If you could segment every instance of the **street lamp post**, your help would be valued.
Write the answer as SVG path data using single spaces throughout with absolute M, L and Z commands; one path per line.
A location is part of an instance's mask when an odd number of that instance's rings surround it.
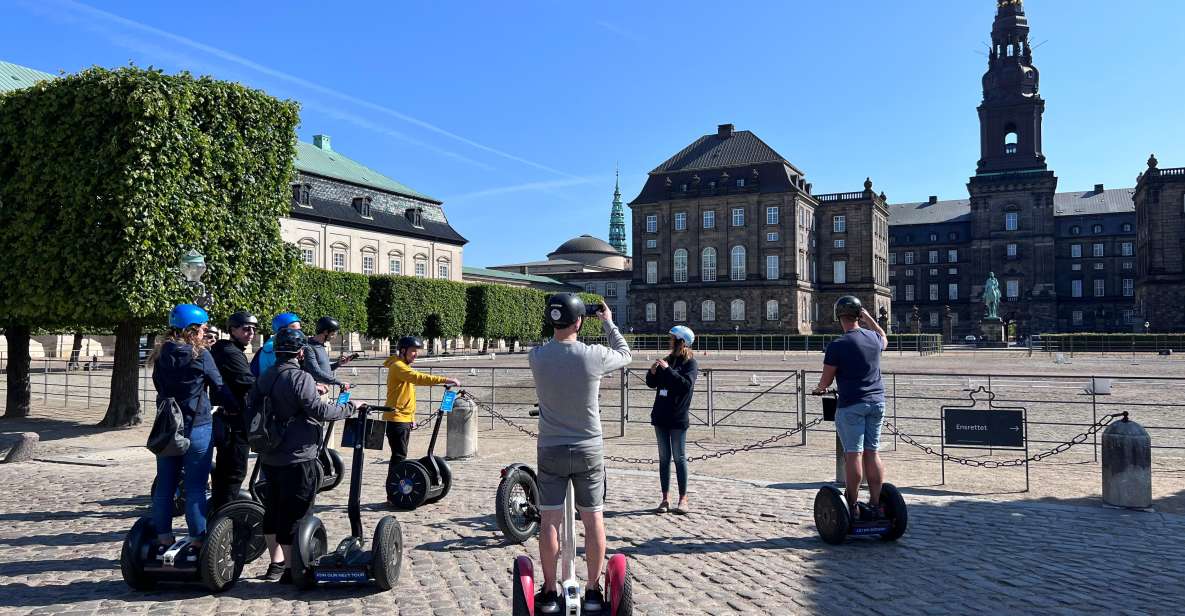
M 734 327 L 734 332 L 736 336 L 737 345 L 737 349 L 736 354 L 734 357 L 734 361 L 739 361 L 739 353 L 741 346 L 739 335 L 739 325 Z
M 205 285 L 200 281 L 208 269 L 204 256 L 195 249 L 191 249 L 181 257 L 180 266 L 180 272 L 194 295 L 195 303 L 204 308 L 208 308 L 212 302 L 212 298 L 207 294 Z

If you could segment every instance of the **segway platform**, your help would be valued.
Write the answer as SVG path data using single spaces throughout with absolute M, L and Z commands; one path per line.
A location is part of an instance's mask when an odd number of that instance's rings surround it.
M 902 536 L 906 530 L 908 519 L 906 505 L 900 492 L 893 484 L 883 483 L 881 493 L 880 502 L 884 509 L 884 516 L 873 520 L 853 520 L 846 499 L 841 491 L 833 486 L 825 486 L 818 491 L 814 503 L 814 515 L 816 526 L 821 538 L 828 544 L 841 544 L 847 536 L 876 536 L 886 541 L 894 541 Z

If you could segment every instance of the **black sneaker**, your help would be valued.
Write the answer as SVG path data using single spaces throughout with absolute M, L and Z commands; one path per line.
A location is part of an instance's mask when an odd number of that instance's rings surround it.
M 558 593 L 553 590 L 551 591 L 542 591 L 535 596 L 534 607 L 536 614 L 559 614 L 560 610 L 559 597 Z
M 583 601 L 582 608 L 583 611 L 598 614 L 604 611 L 604 597 L 602 591 L 599 587 L 591 587 L 586 590 Z
M 280 581 L 287 572 L 286 564 L 283 562 L 278 563 L 273 562 L 270 563 L 266 572 L 259 579 L 273 582 Z
M 289 585 L 293 584 L 291 569 L 285 568 L 281 576 L 278 581 L 279 584 L 284 584 Z

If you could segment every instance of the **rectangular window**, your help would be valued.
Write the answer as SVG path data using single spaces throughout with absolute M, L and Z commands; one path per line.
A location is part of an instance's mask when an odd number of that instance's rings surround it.
M 766 225 L 775 225 L 779 224 L 779 207 L 766 207 L 767 220 Z
M 1093 269 L 1097 271 L 1100 271 L 1104 269 L 1104 263 L 1101 262 L 1097 262 L 1093 264 Z
M 657 240 L 655 239 L 650 239 L 646 240 L 646 248 L 651 249 L 653 249 L 657 247 Z
M 745 212 L 743 208 L 734 208 L 731 210 L 732 220 L 732 227 L 739 227 L 744 226 L 744 217 Z
M 1083 287 L 1082 280 L 1072 280 L 1071 296 L 1075 298 L 1081 298 L 1083 295 Z
M 1013 243 L 1008 243 L 1006 247 L 1006 251 L 1007 257 L 1011 258 L 1015 258 L 1017 255 L 1017 244 Z
M 1082 244 L 1072 244 L 1070 248 L 1071 248 L 1071 255 L 1070 253 L 1071 258 L 1082 258 Z
M 948 283 L 948 300 L 958 300 L 958 289 L 959 285 L 956 283 Z
M 779 320 L 779 303 L 775 300 L 771 300 L 766 303 L 766 319 L 770 321 L 775 321 Z
M 842 233 L 846 232 L 846 217 L 842 215 L 833 216 L 833 233 Z
M 1105 279 L 1094 279 L 1094 297 L 1103 297 L 1105 294 Z
M 929 314 L 929 325 L 932 327 L 937 327 L 939 324 L 939 313 L 935 311 L 931 311 Z
M 334 252 L 332 259 L 333 264 L 332 269 L 339 272 L 344 272 L 345 270 L 346 255 L 342 252 Z
M 890 285 L 890 294 L 891 300 L 896 300 L 897 298 L 897 289 L 896 285 Z
M 585 285 L 585 292 L 592 294 L 598 294 L 598 289 L 596 283 L 591 283 L 591 282 Z
M 775 255 L 766 255 L 766 279 L 771 280 L 775 280 L 779 278 L 779 256 Z
M 425 278 L 427 277 L 427 262 L 423 260 L 418 260 L 415 262 L 414 271 L 416 277 Z
M 914 301 L 914 285 L 908 283 L 905 287 L 905 301 Z
M 315 265 L 315 253 L 313 248 L 309 247 L 301 247 L 302 262 L 309 266 Z
M 1130 270 L 1133 269 L 1133 262 L 1123 262 L 1122 267 L 1122 269 L 1126 270 Z
M 402 274 L 402 262 L 400 258 L 396 257 L 390 257 L 389 262 L 389 273 L 397 275 Z
M 1019 285 L 1018 281 L 1013 279 L 1014 280 L 1007 280 L 1006 285 L 1007 297 L 1011 299 L 1019 298 Z
M 929 250 L 928 253 L 928 263 L 935 264 L 933 263 L 938 263 L 938 250 Z
M 656 304 L 652 303 L 647 303 L 645 307 L 645 318 L 647 322 L 655 322 L 657 318 L 657 309 Z
M 612 281 L 606 282 L 605 293 L 605 297 L 617 297 L 617 283 Z
M 1016 231 L 1018 228 L 1018 212 L 1006 212 L 1005 217 L 1005 231 Z
M 646 233 L 657 233 L 657 228 L 658 218 L 656 214 L 651 214 L 646 216 Z
M 682 231 L 686 230 L 687 226 L 687 216 L 686 212 L 676 212 L 674 216 L 674 230 L 678 231 Z
M 449 263 L 445 262 L 438 262 L 438 271 L 437 278 L 439 279 L 446 280 L 450 278 L 450 267 Z
M 779 232 L 767 232 L 767 242 L 775 242 L 779 240 Z
M 896 265 L 896 253 L 895 253 L 890 252 L 888 256 L 888 262 L 890 266 Z
M 1083 311 L 1079 310 L 1073 310 L 1072 313 L 1072 323 L 1075 325 L 1081 325 L 1083 321 Z
M 743 178 L 738 178 L 736 181 L 736 187 L 741 188 L 745 187 L 745 179 Z
M 949 249 L 948 252 L 948 263 L 958 263 L 958 249 Z
M 911 269 L 907 270 L 906 271 L 906 276 L 909 277 L 914 277 L 915 275 L 915 271 Z
M 914 254 L 912 251 L 904 252 L 904 265 L 912 265 L 914 262 Z
M 929 269 L 929 275 L 932 277 L 936 277 L 938 274 L 938 269 L 936 268 L 933 268 Z
M 846 283 L 846 261 L 838 260 L 833 262 L 833 282 L 837 284 L 842 284 Z
M 845 239 L 836 239 L 832 242 L 835 249 L 845 249 Z
M 715 214 L 714 210 L 709 210 L 702 213 L 702 218 L 703 220 L 702 225 L 704 229 L 715 229 Z
M 1080 263 L 1072 263 L 1071 266 L 1072 271 L 1081 271 L 1081 268 L 1082 264 Z
M 1124 297 L 1130 297 L 1134 296 L 1134 279 L 1130 278 L 1124 278 L 1122 281 L 1122 292 Z
M 371 275 L 375 273 L 375 256 L 367 254 L 362 256 L 362 274 Z
M 1121 256 L 1128 257 L 1133 256 L 1133 246 L 1132 242 L 1123 242 L 1121 245 Z
M 1123 321 L 1125 324 L 1129 324 L 1133 323 L 1134 319 L 1134 314 L 1135 314 L 1133 310 L 1123 310 L 1122 313 Z
M 958 268 L 948 268 L 948 275 L 957 275 L 958 273 Z
M 929 301 L 939 301 L 939 284 L 929 284 Z
M 1104 244 L 1100 243 L 1094 243 L 1092 246 L 1092 256 L 1097 258 L 1098 257 L 1104 257 Z
M 656 284 L 658 280 L 658 273 L 657 268 L 659 264 L 655 261 L 648 261 L 646 264 L 646 280 L 647 284 Z

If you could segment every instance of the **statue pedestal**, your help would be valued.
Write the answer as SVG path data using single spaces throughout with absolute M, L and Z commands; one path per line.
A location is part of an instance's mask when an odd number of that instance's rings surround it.
M 1007 348 L 1007 342 L 1005 336 L 1003 320 L 997 318 L 985 318 L 980 323 L 980 327 L 982 335 L 982 339 L 978 342 L 978 346 L 989 348 Z

